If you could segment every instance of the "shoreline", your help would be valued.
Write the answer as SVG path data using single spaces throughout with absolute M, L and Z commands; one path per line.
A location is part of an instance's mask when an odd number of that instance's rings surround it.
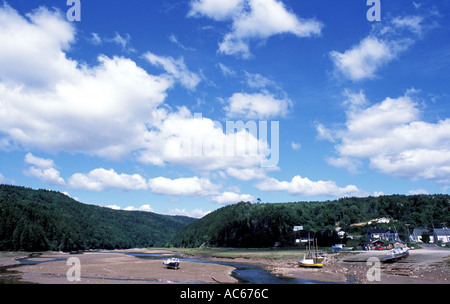
M 4 283 L 71 284 L 214 284 L 220 283 L 235 284 L 239 281 L 231 275 L 235 267 L 210 263 L 183 262 L 181 268 L 177 270 L 166 269 L 160 260 L 140 259 L 126 253 L 152 253 L 172 255 L 175 251 L 168 249 L 129 249 L 127 250 L 107 250 L 91 251 L 75 254 L 56 252 L 46 252 L 29 257 L 26 261 L 44 262 L 30 265 L 22 264 L 16 259 L 26 257 L 27 253 L 0 253 L 0 280 Z M 291 258 L 245 257 L 219 257 L 212 255 L 181 254 L 185 256 L 194 257 L 207 261 L 248 263 L 260 265 L 275 275 L 287 278 L 296 278 L 331 283 L 378 284 L 450 284 L 450 250 L 430 247 L 421 249 L 411 250 L 410 256 L 403 260 L 390 264 L 380 263 L 380 281 L 369 281 L 366 276 L 372 266 L 367 264 L 367 260 L 371 257 L 380 257 L 386 253 L 382 251 L 356 252 L 345 252 L 329 254 L 324 261 L 324 267 L 316 269 L 307 269 L 299 267 L 296 260 Z M 78 258 L 81 266 L 81 282 L 68 282 L 66 275 L 71 266 L 67 264 L 67 259 L 72 257 Z

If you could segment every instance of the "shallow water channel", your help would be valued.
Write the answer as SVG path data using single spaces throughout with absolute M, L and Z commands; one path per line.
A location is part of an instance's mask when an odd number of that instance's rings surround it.
M 164 260 L 173 257 L 179 258 L 182 266 L 183 261 L 188 262 L 205 263 L 209 263 L 230 266 L 236 269 L 232 273 L 233 277 L 237 279 L 240 284 L 320 284 L 324 282 L 302 279 L 288 278 L 277 276 L 262 267 L 262 265 L 248 263 L 244 263 L 224 261 L 213 261 L 196 258 L 183 258 L 178 255 L 171 255 L 156 253 L 127 253 L 127 254 L 144 259 L 149 259 Z

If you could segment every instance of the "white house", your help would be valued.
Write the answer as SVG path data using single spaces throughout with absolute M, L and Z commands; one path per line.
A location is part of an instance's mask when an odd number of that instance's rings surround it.
M 450 243 L 450 230 L 447 228 L 442 228 L 440 229 L 434 229 L 433 233 L 435 238 L 436 242 L 445 243 Z

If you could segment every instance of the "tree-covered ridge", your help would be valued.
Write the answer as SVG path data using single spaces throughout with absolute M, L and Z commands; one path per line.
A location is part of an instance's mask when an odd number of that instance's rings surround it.
M 195 219 L 181 216 L 168 216 L 148 212 L 113 210 L 108 208 L 80 203 L 64 194 L 58 192 L 43 190 L 33 190 L 28 188 L 6 185 L 0 185 L 0 250 L 24 250 L 28 251 L 45 250 L 107 249 L 141 247 L 163 246 L 183 227 Z
M 319 238 L 321 245 L 326 246 L 336 243 L 338 238 L 334 228 L 341 227 L 344 231 L 351 232 L 358 228 L 352 224 L 358 223 L 381 217 L 387 217 L 396 221 L 389 225 L 398 231 L 403 239 L 407 239 L 407 229 L 422 227 L 440 227 L 444 224 L 450 225 L 450 195 L 414 195 L 410 196 L 398 195 L 358 198 L 343 198 L 334 201 L 318 202 L 276 203 L 253 204 L 241 202 L 237 204 L 224 207 L 183 228 L 175 237 L 172 242 L 173 246 L 186 247 L 208 246 L 255 247 L 268 247 L 278 243 L 282 245 L 291 245 L 299 233 L 293 231 L 293 226 L 303 225 L 305 231 L 309 231 L 315 234 L 314 237 Z

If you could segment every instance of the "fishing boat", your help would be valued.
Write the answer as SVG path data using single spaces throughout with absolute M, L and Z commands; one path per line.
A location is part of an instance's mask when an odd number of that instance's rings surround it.
M 332 246 L 332 251 L 352 251 L 353 249 L 353 247 L 345 247 L 345 245 L 343 244 L 337 244 Z
M 177 258 L 170 258 L 164 261 L 163 260 L 163 264 L 166 268 L 173 269 L 178 269 L 180 264 L 180 260 Z
M 310 242 L 308 242 L 308 252 L 304 254 L 303 259 L 298 260 L 298 262 L 299 266 L 304 267 L 319 268 L 323 267 L 323 263 L 324 257 L 318 250 L 317 241 L 316 239 L 316 243 L 315 248 L 311 249 Z M 314 243 L 313 246 L 314 248 Z
M 381 261 L 387 263 L 391 262 L 395 262 L 403 258 L 405 258 L 409 256 L 409 251 L 407 247 L 406 246 L 398 245 L 397 247 L 391 250 L 390 250 L 388 254 L 381 257 Z

